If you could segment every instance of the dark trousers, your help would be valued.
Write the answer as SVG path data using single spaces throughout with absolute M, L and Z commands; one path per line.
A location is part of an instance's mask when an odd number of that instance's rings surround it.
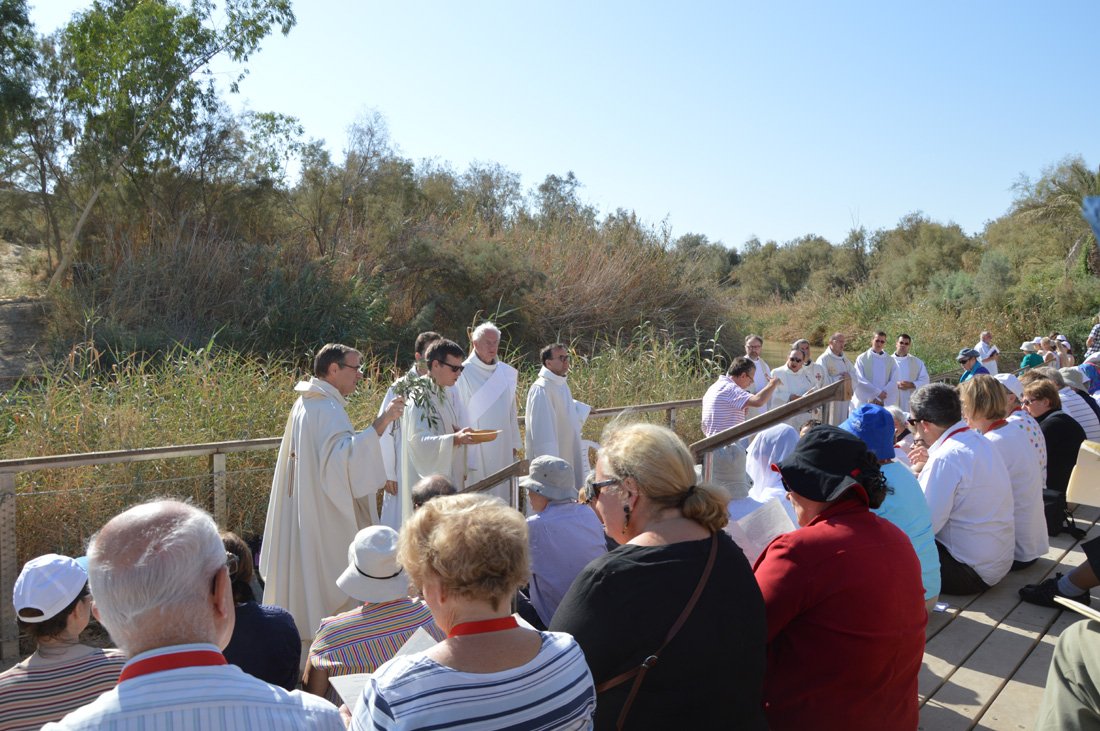
M 944 545 L 937 540 L 936 544 L 938 551 L 940 563 L 941 583 L 941 592 L 946 594 L 965 595 L 978 593 L 990 588 L 970 566 L 962 563 L 955 559 Z

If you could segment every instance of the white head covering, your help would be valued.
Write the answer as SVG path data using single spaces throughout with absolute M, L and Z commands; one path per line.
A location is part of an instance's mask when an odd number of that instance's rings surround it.
M 752 442 L 748 450 L 747 471 L 754 484 L 749 495 L 762 503 L 773 498 L 783 498 L 785 491 L 779 474 L 770 469 L 771 464 L 780 462 L 795 450 L 799 437 L 797 430 L 787 424 L 778 424 L 759 433 Z

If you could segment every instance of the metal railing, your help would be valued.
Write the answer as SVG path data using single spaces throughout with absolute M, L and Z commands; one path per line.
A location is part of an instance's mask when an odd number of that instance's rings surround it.
M 50 469 L 59 469 L 182 458 L 207 458 L 210 480 L 213 486 L 212 513 L 219 526 L 226 528 L 228 479 L 226 456 L 232 453 L 277 449 L 281 442 L 279 437 L 255 439 L 27 458 L 0 460 L 0 661 L 7 663 L 18 658 L 18 631 L 13 604 L 9 601 L 19 569 L 16 524 L 16 479 L 21 474 Z M 702 461 L 714 449 L 771 426 L 791 416 L 845 396 L 843 381 L 749 420 L 735 427 L 691 445 L 692 450 Z M 624 413 L 646 413 L 665 411 L 668 427 L 675 429 L 678 410 L 701 407 L 702 398 L 593 409 L 588 418 L 613 418 Z M 464 488 L 464 492 L 484 491 L 505 480 L 509 482 L 510 503 L 522 509 L 524 500 L 517 480 L 528 472 L 527 460 L 519 460 L 474 484 Z

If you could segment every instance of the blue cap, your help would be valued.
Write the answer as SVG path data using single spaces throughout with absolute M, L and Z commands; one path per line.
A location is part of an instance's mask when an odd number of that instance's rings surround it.
M 894 423 L 892 415 L 884 407 L 873 404 L 866 404 L 857 409 L 841 424 L 840 428 L 862 439 L 879 460 L 895 459 L 894 444 Z

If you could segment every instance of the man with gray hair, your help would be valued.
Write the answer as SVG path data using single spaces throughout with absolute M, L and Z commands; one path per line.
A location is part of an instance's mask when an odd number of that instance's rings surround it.
M 518 424 L 518 410 L 516 394 L 518 374 L 515 368 L 498 360 L 501 332 L 493 323 L 486 321 L 474 329 L 471 338 L 473 352 L 463 362 L 465 369 L 460 375 L 456 385 L 459 396 L 466 409 L 469 426 L 476 429 L 501 431 L 494 440 L 468 446 L 470 463 L 476 471 L 472 476 L 472 480 L 480 480 L 508 466 L 518 459 L 520 440 Z M 488 491 L 508 502 L 510 497 L 508 482 L 502 481 Z
M 118 686 L 45 728 L 58 730 L 187 728 L 192 729 L 344 729 L 337 708 L 322 698 L 272 686 L 227 663 L 221 652 L 232 636 L 235 620 L 234 602 L 227 557 L 217 526 L 207 513 L 183 502 L 164 500 L 137 505 L 112 519 L 92 538 L 88 551 L 90 588 L 95 598 L 95 614 L 129 658 L 121 673 Z

